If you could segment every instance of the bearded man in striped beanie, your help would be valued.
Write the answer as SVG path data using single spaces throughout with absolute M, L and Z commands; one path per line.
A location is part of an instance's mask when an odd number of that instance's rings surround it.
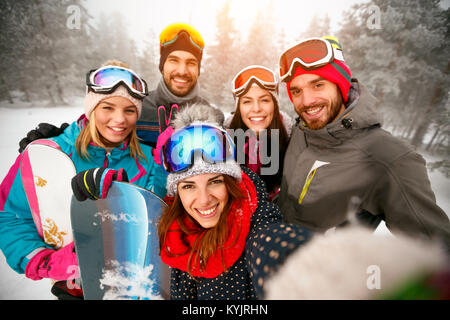
M 293 129 L 284 162 L 284 170 L 278 203 L 286 221 L 299 224 L 315 231 L 322 232 L 346 225 L 355 217 L 374 229 L 384 220 L 391 233 L 405 233 L 417 238 L 436 238 L 442 241 L 450 248 L 450 223 L 446 213 L 438 206 L 428 178 L 425 159 L 409 145 L 382 129 L 379 103 L 364 85 L 354 78 L 344 59 L 342 47 L 336 37 L 318 37 L 304 40 L 291 46 L 281 54 L 279 62 L 279 77 L 286 85 L 288 94 L 298 115 L 297 124 Z

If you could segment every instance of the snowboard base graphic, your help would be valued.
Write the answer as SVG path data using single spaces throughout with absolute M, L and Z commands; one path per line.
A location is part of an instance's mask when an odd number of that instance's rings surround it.
M 73 233 L 82 282 L 84 298 L 88 300 L 109 299 L 169 299 L 169 289 L 170 273 L 169 269 L 161 260 L 159 254 L 159 239 L 156 225 L 163 209 L 166 205 L 159 197 L 147 190 L 128 183 L 114 181 L 111 185 L 106 199 L 79 201 L 72 197 L 71 214 Z
M 35 224 L 39 234 L 44 242 L 58 250 L 73 241 L 70 214 L 71 199 L 73 193 L 71 187 L 71 179 L 75 176 L 76 172 L 74 165 L 70 157 L 60 150 L 59 146 L 54 142 L 50 140 L 36 140 L 29 145 L 25 150 L 22 155 L 20 166 L 21 177 L 23 185 Z

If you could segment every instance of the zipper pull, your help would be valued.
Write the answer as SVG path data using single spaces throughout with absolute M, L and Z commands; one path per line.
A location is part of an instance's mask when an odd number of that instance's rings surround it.
M 109 162 L 110 158 L 109 158 L 111 155 L 111 151 L 109 150 L 105 150 L 105 157 L 104 166 L 106 169 L 109 165 Z

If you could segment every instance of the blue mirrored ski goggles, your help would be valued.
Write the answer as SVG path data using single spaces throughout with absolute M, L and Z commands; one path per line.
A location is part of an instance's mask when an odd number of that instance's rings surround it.
M 113 92 L 120 84 L 124 84 L 130 94 L 137 99 L 144 99 L 148 94 L 148 88 L 145 81 L 130 69 L 117 66 L 105 66 L 98 69 L 91 70 L 87 73 L 86 82 L 88 90 L 91 90 L 97 93 L 107 94 Z
M 202 125 L 198 124 L 189 126 L 175 132 L 167 141 L 161 149 L 161 156 L 163 167 L 167 173 L 172 173 L 184 171 L 190 168 L 194 162 L 194 158 L 196 154 L 201 154 L 204 160 L 210 163 L 217 163 L 226 161 L 226 160 L 235 158 L 235 147 L 233 141 L 226 131 L 210 125 Z

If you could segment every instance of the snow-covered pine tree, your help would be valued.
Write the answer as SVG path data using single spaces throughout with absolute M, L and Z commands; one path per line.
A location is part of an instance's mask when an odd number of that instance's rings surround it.
M 143 49 L 141 53 L 138 58 L 138 63 L 136 67 L 139 71 L 141 75 L 146 81 L 150 90 L 156 89 L 158 83 L 161 77 L 161 74 L 159 70 L 159 39 L 154 30 L 149 28 L 146 38 L 144 40 L 144 44 Z
M 89 34 L 89 16 L 81 0 L 48 0 L 44 1 L 40 0 L 27 1 L 23 0 L 6 0 L 1 2 L 0 7 L 2 19 L 1 49 L 1 65 L 8 75 L 8 79 L 3 86 L 2 92 L 15 90 L 17 95 L 21 92 L 23 100 L 31 102 L 36 99 L 49 99 L 49 105 L 64 104 L 66 95 L 73 95 L 73 90 L 84 88 L 80 84 L 84 79 L 84 72 L 88 58 L 86 45 Z M 80 28 L 70 29 L 66 21 L 70 18 L 69 5 L 78 7 L 79 24 Z
M 444 11 L 438 0 L 419 2 L 411 0 L 374 0 L 355 6 L 345 13 L 339 36 L 344 48 L 344 55 L 352 70 L 352 74 L 360 79 L 380 101 L 381 110 L 388 128 L 395 128 L 395 134 L 409 140 L 417 146 L 421 146 L 428 130 L 446 111 L 445 107 L 448 96 L 449 79 L 448 75 L 450 46 L 448 45 L 449 35 L 448 9 Z M 371 21 L 376 12 L 373 8 L 379 8 L 380 27 L 371 27 Z
M 235 28 L 233 20 L 230 16 L 230 9 L 231 1 L 227 0 L 222 9 L 218 12 L 216 22 L 216 42 L 211 44 L 206 42 L 202 64 L 202 72 L 199 81 L 201 88 L 201 95 L 206 98 L 209 102 L 221 107 L 222 111 L 230 111 L 234 110 L 234 102 L 231 90 L 231 81 L 236 73 L 239 71 L 240 61 L 243 54 L 245 54 L 240 45 L 239 35 Z

